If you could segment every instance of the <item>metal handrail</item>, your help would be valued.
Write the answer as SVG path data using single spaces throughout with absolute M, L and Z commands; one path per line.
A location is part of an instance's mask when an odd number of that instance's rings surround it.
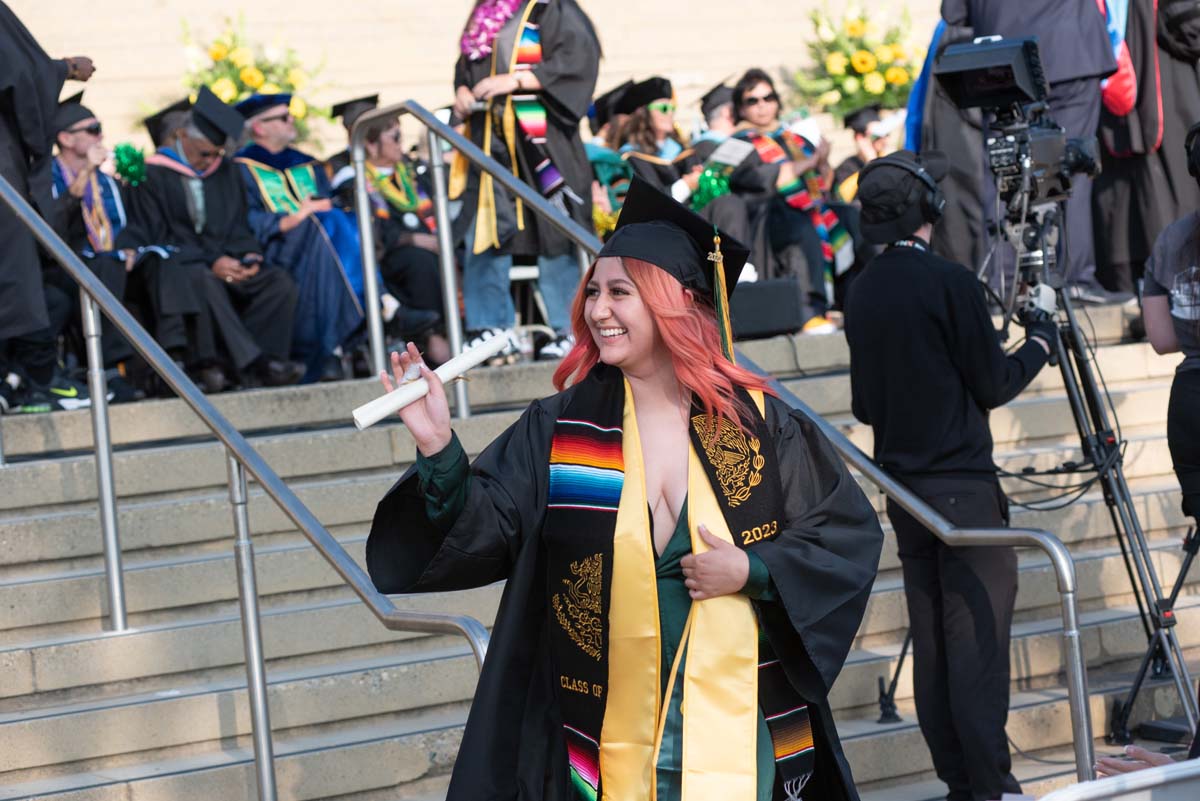
M 377 262 L 365 167 L 365 138 L 367 127 L 374 121 L 410 115 L 426 126 L 434 188 L 434 200 L 444 301 L 444 315 L 450 347 L 455 354 L 462 349 L 462 329 L 458 314 L 457 283 L 445 171 L 439 140 L 444 140 L 475 165 L 490 175 L 524 204 L 576 245 L 581 272 L 586 271 L 592 256 L 599 252 L 601 243 L 595 234 L 562 213 L 538 192 L 416 101 L 407 101 L 365 112 L 356 119 L 350 134 L 351 161 L 354 167 L 355 199 L 360 236 L 369 337 L 373 369 L 378 373 L 386 369 L 379 289 L 377 281 Z M 457 382 L 455 386 L 455 412 L 458 417 L 465 418 L 470 414 L 465 383 Z
M 382 624 L 390 630 L 442 634 L 460 634 L 468 639 L 478 666 L 485 660 L 489 635 L 482 623 L 468 616 L 413 612 L 398 609 L 390 598 L 377 591 L 366 573 L 231 423 L 215 407 L 116 298 L 5 178 L 0 177 L 0 197 L 47 251 L 80 286 L 89 346 L 89 377 L 98 463 L 108 459 L 110 468 L 97 471 L 102 481 L 107 474 L 107 486 L 100 486 L 101 504 L 115 511 L 105 383 L 98 343 L 99 329 L 96 305 L 176 394 L 185 401 L 228 451 L 231 502 L 234 507 L 239 590 L 246 647 L 248 682 L 261 801 L 272 801 L 276 798 L 257 597 L 254 592 L 253 551 L 246 514 L 245 470 L 251 475 Z M 119 574 L 119 547 L 114 513 L 104 515 L 106 563 L 116 562 Z M 123 599 L 119 615 L 124 618 Z M 118 610 L 110 609 L 115 621 Z
M 1057 578 L 1063 624 L 1062 638 L 1065 658 L 1077 777 L 1081 781 L 1092 780 L 1094 759 L 1086 669 L 1080 638 L 1076 595 L 1077 585 L 1073 558 L 1061 540 L 1045 530 L 1022 528 L 958 528 L 900 482 L 877 465 L 843 433 L 815 412 L 777 379 L 772 377 L 739 352 L 739 364 L 770 378 L 771 386 L 783 401 L 809 418 L 833 445 L 844 459 L 925 527 L 946 544 L 953 546 L 1021 546 L 1038 548 L 1048 556 Z
M 1043 797 L 1042 801 L 1143 801 L 1151 798 L 1155 801 L 1194 801 L 1200 797 L 1200 759 L 1193 759 L 1174 764 L 1170 764 L 1075 785 L 1055 791 Z M 1146 794 L 1147 789 L 1153 794 Z

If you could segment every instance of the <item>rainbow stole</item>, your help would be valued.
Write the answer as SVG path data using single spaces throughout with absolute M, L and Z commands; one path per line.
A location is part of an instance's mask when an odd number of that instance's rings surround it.
M 821 240 L 822 254 L 826 263 L 827 283 L 832 283 L 832 275 L 835 270 L 839 273 L 845 270 L 842 265 L 848 255 L 852 258 L 852 242 L 848 232 L 835 213 L 824 205 L 819 174 L 814 170 L 777 190 L 790 208 L 807 213 Z M 771 164 L 786 160 L 798 160 L 810 157 L 816 148 L 793 132 L 781 128 L 777 133 L 783 144 L 773 136 L 754 131 L 747 131 L 743 134 L 753 143 L 762 161 Z M 850 248 L 849 254 L 842 252 Z
M 561 716 L 571 796 L 576 801 L 650 797 L 666 710 L 659 677 L 660 639 L 653 549 L 647 517 L 640 437 L 632 402 L 619 371 L 598 364 L 582 382 L 554 425 L 550 451 L 547 508 L 542 532 L 547 573 L 547 622 L 556 698 Z M 688 672 L 678 671 L 694 723 L 683 732 L 694 759 L 720 761 L 723 753 L 736 754 L 736 763 L 717 766 L 727 777 L 697 798 L 751 798 L 755 772 L 753 734 L 760 708 L 770 731 L 776 762 L 775 798 L 796 799 L 815 768 L 815 753 L 807 703 L 793 688 L 747 598 L 730 596 L 693 605 L 679 650 L 688 652 Z M 700 466 L 689 466 L 689 525 L 695 542 L 694 520 L 723 518 L 721 526 L 739 547 L 752 547 L 747 530 L 751 521 L 776 520 L 761 540 L 773 539 L 781 528 L 782 486 L 766 420 L 759 415 L 751 437 L 723 420 L 717 442 L 704 424 L 708 416 L 693 406 L 690 460 Z M 733 487 L 723 471 L 735 452 L 745 457 L 750 486 Z M 741 730 L 740 746 L 732 748 L 714 732 L 720 725 L 697 728 L 703 720 L 727 724 L 724 735 Z M 739 400 L 762 413 L 762 398 L 739 390 Z M 757 679 L 749 686 L 740 663 Z M 747 685 L 748 696 L 730 688 Z
M 298 211 L 302 200 L 318 195 L 318 186 L 315 171 L 316 162 L 309 162 L 280 170 L 246 157 L 237 157 L 236 161 L 246 167 L 253 179 L 268 210 L 274 213 L 290 214 Z
M 545 150 L 547 123 L 546 109 L 537 94 L 513 94 L 511 98 L 512 108 L 521 133 L 528 163 L 533 167 L 536 184 L 543 196 L 551 197 L 565 186 L 565 180 Z M 543 55 L 540 37 L 540 20 L 549 0 L 534 0 L 530 4 L 516 44 L 511 72 L 529 71 L 542 62 Z
M 125 225 L 125 215 L 119 192 L 112 178 L 96 170 L 89 175 L 80 204 L 80 210 L 89 243 L 96 254 L 113 251 L 116 235 Z M 64 195 L 77 175 L 59 157 L 54 162 L 58 174 L 54 176 L 58 197 Z

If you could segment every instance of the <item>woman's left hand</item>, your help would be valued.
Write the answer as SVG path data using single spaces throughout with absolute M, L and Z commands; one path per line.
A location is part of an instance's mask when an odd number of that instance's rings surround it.
M 472 88 L 472 92 L 477 100 L 485 100 L 497 96 L 512 94 L 519 89 L 519 81 L 514 73 L 504 73 L 498 75 L 486 77 L 481 80 Z
M 745 552 L 732 543 L 716 537 L 702 523 L 698 528 L 700 539 L 711 549 L 702 553 L 689 554 L 680 561 L 692 600 L 700 600 L 739 593 L 749 578 L 749 559 Z

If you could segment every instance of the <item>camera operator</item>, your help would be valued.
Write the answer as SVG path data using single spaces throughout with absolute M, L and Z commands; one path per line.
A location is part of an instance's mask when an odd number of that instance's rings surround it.
M 1037 36 L 1045 78 L 1049 85 L 1049 114 L 1071 139 L 1095 136 L 1101 114 L 1101 80 L 1117 70 L 1104 15 L 1093 0 L 942 0 L 941 13 L 947 24 L 971 26 L 976 37 L 999 35 L 1007 39 Z M 1096 278 L 1091 199 L 1092 179 L 1084 174 L 1072 178 L 1072 194 L 1066 205 L 1067 259 L 1065 274 L 1072 298 L 1085 303 L 1124 302 L 1132 296 L 1103 290 Z M 994 213 L 995 189 L 987 180 L 982 185 L 983 205 L 989 224 Z M 1012 272 L 1011 252 L 1004 264 L 1006 275 Z
M 852 409 L 855 417 L 874 428 L 874 460 L 959 528 L 1007 526 L 1007 505 L 993 464 L 988 412 L 1014 398 L 1045 364 L 1056 333 L 1052 292 L 1042 302 L 1043 308 L 1025 314 L 1026 342 L 1009 357 L 1002 350 L 987 308 L 983 289 L 968 268 L 934 255 L 927 245 L 945 202 L 938 184 L 949 168 L 944 155 L 930 151 L 920 159 L 905 150 L 869 163 L 858 184 L 863 236 L 887 248 L 869 264 L 850 289 L 845 309 L 845 329 L 851 356 Z M 1017 560 L 1009 547 L 948 547 L 890 499 L 886 508 L 897 538 L 913 641 L 914 686 L 918 719 L 939 778 L 950 787 L 949 801 L 981 801 L 1020 791 L 1011 769 L 1005 731 L 1009 698 L 1009 636 L 1017 584 Z
M 1165 228 L 1157 238 L 1145 269 L 1145 282 L 1142 305 L 1147 337 L 1158 354 L 1182 352 L 1184 357 L 1178 366 L 1172 385 L 1168 409 L 1167 432 L 1168 446 L 1183 495 L 1183 513 L 1200 521 L 1200 371 L 1200 267 L 1200 210 L 1194 210 Z M 1200 122 L 1189 129 L 1185 142 L 1188 170 L 1191 176 L 1200 180 Z

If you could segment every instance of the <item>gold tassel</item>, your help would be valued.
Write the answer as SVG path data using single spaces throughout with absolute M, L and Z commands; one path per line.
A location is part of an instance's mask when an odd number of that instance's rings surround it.
M 714 250 L 708 254 L 708 260 L 714 263 L 714 304 L 723 354 L 731 363 L 735 363 L 732 332 L 729 313 L 727 287 L 723 264 L 723 255 L 720 248 L 720 238 L 718 229 L 714 226 L 713 246 Z

